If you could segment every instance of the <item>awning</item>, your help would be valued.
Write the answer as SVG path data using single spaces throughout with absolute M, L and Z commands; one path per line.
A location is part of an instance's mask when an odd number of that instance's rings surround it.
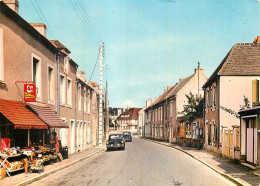
M 13 101 L 2 99 L 0 99 L 0 111 L 10 122 L 14 124 L 14 129 L 48 129 L 48 126 L 38 117 L 31 111 L 29 110 L 23 102 L 17 101 Z
M 46 106 L 33 104 L 31 103 L 27 103 L 27 106 L 40 118 L 51 128 L 69 128 L 69 127 L 50 107 Z

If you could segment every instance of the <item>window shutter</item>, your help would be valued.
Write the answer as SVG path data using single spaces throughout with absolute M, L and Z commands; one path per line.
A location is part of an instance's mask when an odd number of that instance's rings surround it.
M 259 102 L 259 80 L 253 80 L 253 103 L 255 103 Z

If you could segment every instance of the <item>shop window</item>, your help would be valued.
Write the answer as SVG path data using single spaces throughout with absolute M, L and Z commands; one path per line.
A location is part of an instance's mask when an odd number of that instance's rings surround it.
M 3 50 L 3 30 L 0 26 L 0 81 L 4 81 L 4 65 Z
M 54 91 L 55 87 L 54 82 L 54 73 L 53 68 L 49 66 L 48 69 L 48 98 L 52 103 L 54 100 Z
M 72 83 L 71 79 L 68 79 L 67 82 L 67 104 L 68 106 L 72 106 Z
M 41 101 L 41 94 L 42 96 L 41 91 L 42 91 L 41 86 L 42 86 L 41 81 L 42 76 L 41 75 L 41 61 L 40 57 L 36 56 L 38 55 L 32 54 L 32 80 L 33 82 L 36 86 L 36 96 L 39 101 Z
M 65 104 L 65 79 L 64 75 L 60 75 L 60 104 L 63 104 L 61 105 Z

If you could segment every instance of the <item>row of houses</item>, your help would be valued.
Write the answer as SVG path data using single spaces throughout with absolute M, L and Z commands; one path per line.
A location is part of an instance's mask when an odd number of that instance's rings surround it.
M 184 145 L 202 147 L 207 150 L 223 155 L 232 159 L 237 159 L 251 163 L 259 166 L 260 162 L 260 135 L 259 112 L 260 114 L 259 99 L 260 59 L 260 38 L 259 36 L 251 43 L 236 43 L 227 54 L 213 73 L 208 79 L 204 74 L 204 70 L 200 68 L 196 68 L 194 73 L 190 76 L 182 79 L 174 85 L 166 88 L 163 94 L 154 100 L 148 99 L 144 108 L 139 111 L 139 132 L 143 137 L 156 139 Z M 186 95 L 191 92 L 194 95 L 203 98 L 203 107 L 201 110 L 203 116 L 191 122 L 181 122 L 183 107 L 188 104 Z
M 18 0 L 5 0 L 0 2 L 0 99 L 0 123 L 1 121 L 0 134 L 3 137 L 10 137 L 16 139 L 16 145 L 25 146 L 33 143 L 35 138 L 32 136 L 38 136 L 43 142 L 49 144 L 46 140 L 55 131 L 58 135 L 63 147 L 67 146 L 70 154 L 84 150 L 98 144 L 98 122 L 99 88 L 97 83 L 88 81 L 85 76 L 84 72 L 79 70 L 78 64 L 70 57 L 71 51 L 58 40 L 49 40 L 46 36 L 46 25 L 42 23 L 29 23 L 18 14 L 19 4 Z M 24 103 L 24 84 L 36 84 L 36 102 Z M 36 114 L 48 126 L 47 130 L 39 132 L 40 129 L 45 129 L 37 119 L 37 122 L 31 119 L 32 114 Z M 22 112 L 25 107 L 29 110 L 27 115 Z

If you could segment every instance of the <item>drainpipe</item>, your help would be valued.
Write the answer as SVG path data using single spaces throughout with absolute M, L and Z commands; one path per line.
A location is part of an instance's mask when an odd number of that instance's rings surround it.
M 203 98 L 203 147 L 205 143 L 205 131 L 206 133 L 205 128 L 205 101 L 206 97 L 205 92 L 205 88 L 203 88 L 204 97 Z
M 74 133 L 74 152 L 76 148 L 76 139 L 75 141 L 76 136 L 76 132 L 77 128 L 76 130 L 77 122 L 77 94 L 78 94 L 77 90 L 77 86 L 78 80 L 76 75 L 75 89 L 75 125 L 74 130 L 75 128 Z M 77 66 L 76 68 L 76 73 L 77 75 Z
M 60 68 L 60 53 L 59 51 L 56 55 L 57 71 L 57 78 L 56 82 L 57 84 L 56 88 L 57 86 L 56 91 L 56 99 L 57 109 L 56 107 L 57 111 L 57 115 L 60 116 L 60 70 L 59 72 Z

